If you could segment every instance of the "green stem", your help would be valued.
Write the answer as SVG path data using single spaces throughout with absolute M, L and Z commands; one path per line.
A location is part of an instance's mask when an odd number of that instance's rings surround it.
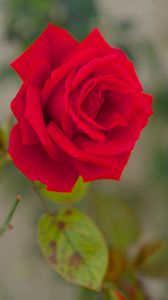
M 0 155 L 0 168 L 2 168 L 7 164 L 11 163 L 12 162 L 11 158 L 8 153 L 4 153 L 1 157 Z
M 15 202 L 14 202 L 12 207 L 4 222 L 0 227 L 0 235 L 2 235 L 8 228 L 9 230 L 11 220 L 19 203 L 21 199 L 22 198 L 18 195 L 16 198 Z
M 38 197 L 38 198 L 40 201 L 44 209 L 44 211 L 48 213 L 49 215 L 50 213 L 49 208 L 48 207 L 45 201 L 45 200 L 40 193 L 39 188 L 35 185 L 37 184 L 33 183 L 33 188 L 36 193 L 36 194 Z

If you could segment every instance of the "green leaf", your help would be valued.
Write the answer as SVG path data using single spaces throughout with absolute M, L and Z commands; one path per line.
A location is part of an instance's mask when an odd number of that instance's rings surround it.
M 103 300 L 102 295 L 102 293 L 89 290 L 85 288 L 85 289 L 80 288 L 79 295 L 78 294 L 77 298 L 74 299 L 79 300 L 87 300 L 85 299 L 90 300 Z
M 37 183 L 37 185 L 39 188 L 40 193 L 46 198 L 52 201 L 53 202 L 62 204 L 63 203 L 76 202 L 80 200 L 84 197 L 87 192 L 89 185 L 89 184 L 84 183 L 81 177 L 79 177 L 79 178 L 72 191 L 73 192 L 68 193 L 64 193 L 52 192 L 47 191 L 44 185 Z
M 101 286 L 108 264 L 108 251 L 103 237 L 93 222 L 85 215 L 75 209 L 68 209 L 62 208 L 52 215 L 46 214 L 41 217 L 38 227 L 38 237 L 40 246 L 43 254 L 51 266 L 64 278 L 74 283 L 88 288 L 97 291 L 101 290 Z
M 4 153 L 5 151 L 5 136 L 4 132 L 2 128 L 0 128 L 0 154 L 1 152 Z
M 101 196 L 102 195 L 96 195 L 96 197 L 92 199 L 92 201 L 90 205 L 94 205 L 94 217 L 97 222 L 100 226 L 104 232 L 110 244 L 114 247 L 119 249 L 123 249 L 133 243 L 138 239 L 140 231 L 140 227 L 136 213 L 131 206 L 129 206 L 128 202 L 105 195 Z
M 158 242 L 154 242 L 144 246 L 139 253 L 138 256 L 136 260 L 136 265 L 139 269 L 143 273 L 148 276 L 159 278 L 168 278 L 168 242 L 166 241 L 162 241 Z

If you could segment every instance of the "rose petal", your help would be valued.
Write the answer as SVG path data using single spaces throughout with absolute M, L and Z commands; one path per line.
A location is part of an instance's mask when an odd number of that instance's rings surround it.
M 104 89 L 109 89 L 113 91 L 119 91 L 121 93 L 125 94 L 130 93 L 134 91 L 133 87 L 127 84 L 127 82 L 125 82 L 119 79 L 112 74 L 108 75 L 101 75 L 97 76 L 97 84 L 99 84 L 103 83 L 105 87 Z
M 61 65 L 64 61 L 71 51 L 77 47 L 79 43 L 78 42 L 66 29 L 58 27 L 52 24 L 49 24 L 48 27 L 48 32 L 47 32 L 49 40 L 51 55 L 52 53 L 52 66 L 55 68 Z
M 109 167 L 105 167 L 91 163 L 83 162 L 76 161 L 76 166 L 83 179 L 85 182 L 94 180 L 103 179 L 112 179 L 119 180 L 122 172 L 128 160 L 130 153 L 128 152 L 126 152 L 120 155 L 114 156 L 111 157 L 111 165 L 110 163 Z
M 68 139 L 68 138 L 60 129 L 54 122 L 50 122 L 47 128 L 47 130 L 50 136 L 55 142 L 58 146 L 62 148 L 66 153 L 75 158 L 82 159 L 87 159 L 87 152 L 86 154 L 81 151 L 73 144 L 71 140 Z
M 75 167 L 72 162 L 67 159 L 60 157 L 59 162 L 55 162 L 48 157 L 46 153 L 40 145 L 28 146 L 22 145 L 19 125 L 15 125 L 12 129 L 11 132 L 9 148 L 9 152 L 17 168 L 27 176 L 32 181 L 38 180 L 46 185 L 48 190 L 51 190 L 59 192 L 70 192 L 72 189 L 78 177 L 78 173 Z
M 95 58 L 90 62 L 89 62 L 82 67 L 77 73 L 72 83 L 71 89 L 73 89 L 83 80 L 90 74 L 96 73 L 95 72 L 100 75 L 104 74 L 112 74 L 118 78 L 123 80 L 130 84 L 137 89 L 141 91 L 142 91 L 142 86 L 139 80 L 137 75 L 133 64 L 122 50 L 108 46 L 108 52 L 110 51 L 109 55 L 105 56 L 106 57 L 101 57 L 97 54 Z M 82 46 L 78 45 L 80 46 L 76 47 L 74 51 L 77 52 L 80 47 Z M 97 42 L 95 42 L 94 47 L 98 46 L 97 45 Z M 73 53 L 72 51 L 71 56 Z
M 105 74 L 112 74 L 115 78 L 120 80 L 124 82 L 126 84 L 130 86 L 131 89 L 131 86 L 133 90 L 142 91 L 142 89 L 139 85 L 139 81 L 137 81 L 137 76 L 132 77 L 132 72 L 130 75 L 129 69 L 124 67 L 123 61 L 118 61 L 115 59 L 114 59 L 109 62 L 108 66 L 104 65 L 103 64 L 99 71 L 100 75 Z
M 85 113 L 81 111 L 80 115 L 81 119 L 95 128 L 101 130 L 106 130 L 103 126 L 99 124 L 92 119 Z
M 107 104 L 105 102 L 100 111 L 97 115 L 95 121 L 99 124 L 103 126 L 106 130 L 110 130 L 115 127 L 118 126 L 127 126 L 128 124 L 128 123 L 122 116 L 122 115 L 114 111 L 109 107 L 111 106 Z
M 74 112 L 75 110 L 76 115 L 78 115 L 82 112 L 80 108 L 82 103 L 93 90 L 95 87 L 97 83 L 96 79 L 94 78 L 93 78 L 84 83 L 82 87 L 80 86 L 77 87 L 74 91 L 74 93 L 71 93 L 72 105 Z M 70 93 L 70 91 L 67 91 L 67 93 Z
M 50 23 L 45 30 L 41 34 L 35 42 L 21 55 L 15 60 L 11 64 L 11 65 L 21 77 L 24 80 L 26 80 L 30 64 L 34 61 L 38 59 L 44 59 L 54 68 L 60 64 L 63 59 L 73 48 L 77 46 L 77 41 L 65 30 L 61 28 L 55 26 Z
M 19 122 L 20 129 L 22 141 L 23 146 L 24 145 L 35 145 L 40 144 L 40 140 L 39 139 L 35 133 L 35 132 L 32 128 L 30 124 L 28 122 L 23 116 L 22 118 Z
M 109 56 L 102 58 L 97 58 L 97 57 L 91 61 L 82 66 L 78 71 L 73 78 L 73 80 L 71 80 L 71 84 L 69 88 L 72 89 L 69 91 L 71 91 L 76 88 L 79 84 L 88 77 L 88 76 L 93 75 L 94 78 L 95 76 L 95 72 L 100 75 L 99 69 L 100 70 L 102 66 L 107 66 L 115 59 L 115 55 L 109 55 Z M 111 68 L 110 71 L 112 72 Z
M 75 115 L 75 114 L 71 108 L 70 111 L 69 111 L 72 117 L 72 118 L 77 125 L 77 128 L 81 130 L 88 135 L 91 139 L 101 141 L 105 141 L 106 138 L 105 137 L 104 132 L 103 134 L 100 130 L 96 129 L 85 122 Z
M 110 102 L 111 100 L 111 105 L 113 106 L 113 110 L 117 112 L 121 115 L 122 115 L 125 120 L 130 121 L 134 118 L 141 109 L 145 112 L 149 106 L 145 99 L 144 98 L 142 93 L 136 93 L 134 92 L 126 94 L 121 93 L 117 91 L 111 91 L 109 90 L 104 93 L 106 93 L 106 97 Z
M 94 120 L 95 120 L 97 114 L 101 108 L 102 104 L 103 106 L 104 101 L 103 92 L 102 94 L 101 86 L 97 86 L 85 99 L 84 98 L 81 106 L 81 110 L 83 111 Z
M 50 64 L 44 59 L 36 59 L 38 60 L 34 60 L 31 64 L 30 62 L 29 68 L 27 71 L 27 77 L 26 82 L 31 85 L 36 85 L 41 88 L 43 86 L 44 82 L 49 76 L 50 75 L 52 70 Z
M 89 139 L 85 137 L 80 135 L 76 135 L 74 138 L 74 144 L 81 149 L 81 150 L 86 151 L 91 154 L 103 156 L 110 155 L 114 155 L 119 154 L 123 152 L 132 150 L 133 147 L 140 134 L 141 131 L 148 121 L 148 117 L 143 116 L 139 115 L 126 127 L 113 129 L 111 133 L 107 133 L 107 140 L 103 142 L 96 142 Z
M 46 111 L 49 118 L 59 124 L 61 124 L 62 118 L 67 111 L 68 107 L 68 100 L 67 95 L 65 92 L 65 86 L 63 81 L 62 81 L 58 83 L 51 96 L 45 108 L 43 109 Z
M 107 55 L 112 54 L 111 51 L 112 48 L 110 46 L 103 37 L 100 32 L 98 28 L 94 28 L 93 30 L 70 54 L 68 58 L 70 58 L 75 55 L 81 51 L 85 50 L 88 48 L 96 48 L 98 51 L 98 55 L 96 56 L 102 57 Z
M 56 144 L 57 145 L 62 149 L 69 155 L 73 158 L 83 161 L 87 161 L 107 167 L 111 164 L 111 157 L 105 156 L 106 157 L 96 156 L 94 153 L 93 155 L 89 153 L 87 152 L 89 151 L 83 151 L 75 145 L 73 141 L 69 140 L 68 138 L 60 129 L 54 122 L 50 122 L 47 129 L 50 136 Z
M 50 98 L 47 103 L 46 107 L 43 109 L 45 110 L 47 114 L 49 119 L 52 120 L 58 124 L 62 127 L 64 131 L 70 138 L 73 136 L 74 128 L 74 124 L 70 115 L 69 114 L 69 105 L 70 105 L 67 93 L 65 89 L 65 84 L 63 80 L 62 81 L 58 83 Z
M 25 110 L 26 98 L 26 85 L 25 82 L 19 90 L 14 99 L 12 100 L 11 105 L 11 109 L 13 113 L 17 119 L 17 120 L 21 120 L 19 119 L 22 118 L 23 115 Z
M 73 57 L 75 55 L 81 51 L 88 48 L 97 48 L 98 50 L 96 57 L 105 57 L 109 55 L 114 55 L 114 59 L 116 63 L 123 67 L 124 72 L 127 79 L 129 78 L 137 88 L 137 89 L 142 90 L 142 86 L 139 80 L 137 75 L 133 64 L 128 58 L 126 54 L 121 49 L 115 48 L 110 46 L 104 38 L 98 28 L 95 28 L 75 49 L 70 53 L 69 58 Z M 104 66 L 107 67 L 105 66 L 105 62 L 104 61 Z M 127 77 L 126 75 L 127 72 Z
M 29 86 L 27 90 L 27 97 L 25 114 L 24 115 L 27 120 L 32 127 L 35 132 L 36 133 L 44 148 L 47 152 L 50 157 L 54 160 L 59 160 L 61 150 L 57 147 L 56 146 L 49 137 L 46 129 L 43 115 L 41 107 L 40 90 L 40 89 L 34 86 Z
M 52 72 L 51 77 L 51 78 L 46 81 L 42 91 L 42 96 L 43 104 L 44 106 L 47 102 L 50 96 L 54 90 L 56 86 L 62 79 L 66 78 L 67 75 L 76 68 L 78 68 L 83 64 L 92 59 L 94 58 L 97 52 L 95 49 L 88 49 L 80 53 L 74 57 L 69 61 L 61 66 L 62 67 L 57 68 Z
M 139 88 L 139 86 L 137 83 L 137 77 L 133 76 L 132 73 L 130 74 L 129 70 L 125 68 L 121 63 L 120 65 L 120 61 L 119 58 L 117 62 L 116 57 L 116 51 L 114 51 L 114 54 L 101 58 L 96 58 L 86 64 L 80 68 L 78 72 L 75 75 L 71 83 L 70 87 L 71 91 L 77 87 L 81 82 L 87 78 L 87 77 L 92 75 L 93 77 L 105 75 L 113 75 L 113 79 L 114 78 L 124 81 L 122 82 L 130 85 L 135 88 Z M 124 59 L 127 60 L 127 58 Z
M 134 63 L 129 59 L 128 58 L 126 54 L 123 50 L 115 48 L 112 48 L 116 50 L 116 62 L 120 64 L 130 75 L 134 80 L 134 84 L 136 84 L 138 90 L 139 89 L 141 92 L 143 88 L 139 79 L 136 71 L 134 65 Z
M 139 100 L 138 102 L 134 93 L 132 93 L 124 94 L 117 91 L 111 91 L 110 89 L 104 93 L 107 95 L 105 96 L 106 98 L 110 103 L 111 100 L 111 104 L 113 107 L 114 111 L 118 112 L 121 115 L 128 121 L 130 121 L 137 113 L 140 107 Z

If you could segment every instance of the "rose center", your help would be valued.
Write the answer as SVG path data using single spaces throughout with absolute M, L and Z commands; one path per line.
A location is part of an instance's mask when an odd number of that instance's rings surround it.
M 94 120 L 95 120 L 97 115 L 99 112 L 100 111 L 105 99 L 104 100 L 103 94 L 101 90 L 97 88 L 95 88 L 92 93 L 87 96 L 86 99 L 82 102 L 81 106 L 81 110 L 87 114 L 90 117 Z

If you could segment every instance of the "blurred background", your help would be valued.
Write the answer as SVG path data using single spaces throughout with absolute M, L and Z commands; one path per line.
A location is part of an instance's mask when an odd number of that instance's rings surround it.
M 21 83 L 9 66 L 10 61 L 14 58 L 34 40 L 49 22 L 62 26 L 69 30 L 78 40 L 82 40 L 94 26 L 98 26 L 110 44 L 117 47 L 121 47 L 135 63 L 137 71 L 146 90 L 155 95 L 154 108 L 154 113 L 149 124 L 141 136 L 137 144 L 120 182 L 102 181 L 101 185 L 96 182 L 90 187 L 87 194 L 78 206 L 85 210 L 96 220 L 110 229 L 113 237 L 112 244 L 117 248 L 122 248 L 121 244 L 128 247 L 129 253 L 135 253 L 138 247 L 150 241 L 161 240 L 168 240 L 168 118 L 168 0 L 130 0 L 126 1 L 118 0 L 6 0 L 0 0 L 0 125 L 1 127 L 10 115 L 10 103 Z M 52 271 L 42 257 L 37 244 L 36 229 L 38 218 L 43 211 L 30 184 L 13 166 L 8 165 L 0 173 L 0 223 L 2 222 L 16 195 L 21 194 L 23 200 L 17 211 L 13 221 L 14 229 L 8 232 L 0 238 L 0 300 L 46 300 L 55 299 L 74 300 L 78 299 L 79 289 L 65 282 Z M 139 275 L 152 300 L 168 300 L 168 252 L 163 265 L 164 270 L 155 276 L 151 273 Z M 104 219 L 101 223 L 99 216 L 100 212 L 103 219 L 102 207 L 107 207 L 111 213 L 104 212 Z M 121 241 L 125 229 L 125 235 L 131 236 L 129 241 Z M 132 220 L 134 215 L 140 226 L 140 231 L 138 236 L 136 222 Z M 118 232 L 113 232 L 117 224 L 121 225 Z M 94 201 L 96 193 L 103 195 L 100 201 L 98 196 Z M 81 299 L 93 299 L 91 295 Z M 128 207 L 129 215 L 125 214 Z

